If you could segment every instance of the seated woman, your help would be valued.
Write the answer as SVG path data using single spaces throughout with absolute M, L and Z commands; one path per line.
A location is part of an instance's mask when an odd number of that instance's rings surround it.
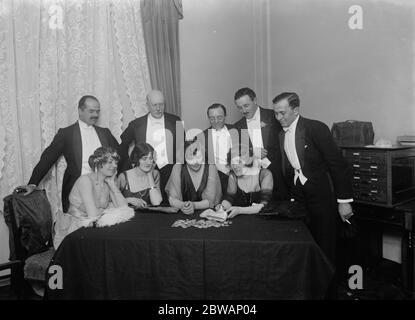
M 184 165 L 176 164 L 173 167 L 172 172 L 165 189 L 168 196 L 169 203 L 172 207 L 177 208 L 185 214 L 193 214 L 195 210 L 201 209 L 214 208 L 219 202 L 222 196 L 221 187 L 219 176 L 215 165 L 204 164 L 202 144 L 194 138 L 194 140 L 185 142 L 185 159 L 186 163 Z
M 119 156 L 115 150 L 109 147 L 99 147 L 89 158 L 89 164 L 94 172 L 80 176 L 76 181 L 70 193 L 69 198 L 70 205 L 67 213 L 58 213 L 55 225 L 54 247 L 56 249 L 67 235 L 80 228 L 90 226 L 102 216 L 105 210 L 112 208 L 117 208 L 114 212 L 119 213 L 134 214 L 132 209 L 128 207 L 127 201 L 121 193 L 116 183 L 117 164 L 119 160 Z
M 257 214 L 268 204 L 272 197 L 273 183 L 273 179 L 271 171 L 267 169 L 262 169 L 257 159 L 249 154 L 249 148 L 243 144 L 238 146 L 234 146 L 228 156 L 228 161 L 230 162 L 231 170 L 229 177 L 227 191 L 221 204 L 216 207 L 218 211 L 221 207 L 228 212 L 228 218 L 233 218 L 240 214 Z
M 148 205 L 153 205 L 158 206 L 162 201 L 162 196 L 160 190 L 160 176 L 159 171 L 155 169 L 154 149 L 150 144 L 144 143 L 139 143 L 133 149 L 130 156 L 130 161 L 133 167 L 133 168 L 120 174 L 118 178 L 119 188 L 129 204 L 136 208 L 144 208 Z

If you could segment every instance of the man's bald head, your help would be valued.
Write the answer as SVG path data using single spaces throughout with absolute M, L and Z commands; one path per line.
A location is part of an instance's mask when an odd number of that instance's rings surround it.
M 151 90 L 147 95 L 147 103 L 148 109 L 151 114 L 154 118 L 161 118 L 164 114 L 165 103 L 164 102 L 164 96 L 162 92 L 158 90 Z

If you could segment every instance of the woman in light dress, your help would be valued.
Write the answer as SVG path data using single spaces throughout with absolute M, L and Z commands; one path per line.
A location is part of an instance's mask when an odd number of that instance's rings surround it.
M 130 216 L 134 214 L 132 209 L 128 207 L 127 201 L 119 189 L 116 182 L 117 166 L 119 159 L 117 152 L 113 149 L 109 147 L 99 147 L 89 159 L 89 164 L 93 172 L 79 177 L 75 183 L 70 193 L 69 198 L 70 205 L 67 213 L 62 213 L 58 214 L 55 225 L 54 247 L 56 249 L 67 235 L 82 227 L 90 227 L 105 213 L 109 213 L 115 216 Z

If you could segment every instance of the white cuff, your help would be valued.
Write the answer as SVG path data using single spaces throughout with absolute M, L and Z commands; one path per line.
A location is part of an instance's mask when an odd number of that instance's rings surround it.
M 337 202 L 340 203 L 348 203 L 353 202 L 353 199 L 337 199 Z

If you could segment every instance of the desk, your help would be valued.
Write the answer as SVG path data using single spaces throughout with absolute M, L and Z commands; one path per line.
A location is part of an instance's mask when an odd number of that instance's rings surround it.
M 382 258 L 382 236 L 384 231 L 398 231 L 402 237 L 401 249 L 402 255 L 401 259 L 402 271 L 402 281 L 404 288 L 411 297 L 415 299 L 415 270 L 414 272 L 415 260 L 414 250 L 415 244 L 415 200 L 405 204 L 397 206 L 393 208 L 384 208 L 371 205 L 355 204 L 356 219 L 359 225 L 361 238 L 359 242 L 362 247 L 361 253 L 365 258 L 358 258 L 363 265 L 373 265 Z
M 193 219 L 199 217 L 179 214 L 139 213 L 130 221 L 112 227 L 80 229 L 67 236 L 57 250 L 51 265 L 61 265 L 63 273 L 63 289 L 47 290 L 47 299 L 249 299 L 322 299 L 334 272 L 331 264 L 314 241 L 305 225 L 301 221 L 285 220 L 261 216 L 237 216 L 229 227 L 198 229 L 193 227 L 185 229 L 170 227 L 178 219 Z

